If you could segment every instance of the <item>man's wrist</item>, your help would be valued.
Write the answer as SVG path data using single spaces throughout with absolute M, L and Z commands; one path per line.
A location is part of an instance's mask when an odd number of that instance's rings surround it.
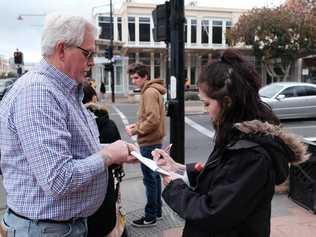
M 104 165 L 107 167 L 111 166 L 113 164 L 113 160 L 112 157 L 107 154 L 101 153 L 101 155 L 103 159 Z

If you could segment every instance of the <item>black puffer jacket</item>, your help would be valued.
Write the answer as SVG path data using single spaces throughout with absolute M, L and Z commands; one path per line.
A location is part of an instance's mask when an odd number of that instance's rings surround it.
M 181 179 L 174 180 L 168 184 L 163 193 L 164 198 L 168 205 L 186 221 L 182 236 L 217 237 L 270 237 L 271 200 L 274 193 L 274 186 L 285 181 L 288 175 L 288 162 L 298 162 L 307 158 L 306 149 L 298 139 L 277 127 L 257 121 L 251 121 L 235 125 L 240 131 L 240 136 L 229 144 L 220 149 L 215 148 L 205 165 L 203 170 L 198 174 L 194 171 L 193 165 L 186 166 L 190 182 L 192 188 L 188 187 Z
M 110 233 L 115 226 L 116 222 L 116 203 L 115 205 L 117 199 L 115 191 L 114 179 L 113 175 L 108 175 L 108 184 L 105 198 L 102 204 L 98 210 L 92 215 L 88 217 L 88 237 L 103 237 Z M 115 123 L 110 119 L 107 110 L 94 110 L 93 113 L 94 113 L 99 132 L 100 143 L 111 143 L 121 139 L 119 131 Z M 114 166 L 109 166 L 109 174 L 113 173 Z

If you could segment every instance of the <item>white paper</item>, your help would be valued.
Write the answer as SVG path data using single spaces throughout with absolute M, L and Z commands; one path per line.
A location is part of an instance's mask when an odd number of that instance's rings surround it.
M 159 167 L 156 163 L 156 162 L 148 158 L 144 157 L 140 154 L 135 151 L 132 151 L 131 154 L 132 155 L 135 157 L 142 163 L 152 170 L 160 173 L 165 175 L 169 175 L 171 174 L 167 171 Z

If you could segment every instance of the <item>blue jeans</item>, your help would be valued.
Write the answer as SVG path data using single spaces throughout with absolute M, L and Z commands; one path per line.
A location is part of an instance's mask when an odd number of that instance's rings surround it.
M 147 167 L 145 165 L 141 164 L 141 168 L 143 175 L 143 180 L 145 188 L 147 201 L 145 208 L 145 219 L 148 220 L 156 219 L 157 216 L 161 216 L 162 212 L 161 189 L 161 180 L 160 175 L 156 172 L 154 172 Z M 143 156 L 152 159 L 152 157 L 151 152 L 156 148 L 161 148 L 161 144 L 157 144 L 156 145 L 146 146 L 144 147 L 140 147 L 140 151 L 142 155 Z
M 72 222 L 68 223 L 51 223 L 33 220 L 28 220 L 17 216 L 11 212 L 7 210 L 4 215 L 1 224 L 2 228 L 7 231 L 7 237 L 87 237 L 87 223 L 86 218 L 82 218 Z

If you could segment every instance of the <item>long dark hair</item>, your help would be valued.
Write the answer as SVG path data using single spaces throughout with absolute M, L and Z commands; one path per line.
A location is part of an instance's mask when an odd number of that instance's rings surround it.
M 199 76 L 198 83 L 199 88 L 210 98 L 217 100 L 220 105 L 221 109 L 219 116 L 213 121 L 214 127 L 216 131 L 216 144 L 227 144 L 234 134 L 233 128 L 233 124 L 244 121 L 248 121 L 256 119 L 262 121 L 266 121 L 273 124 L 279 124 L 279 120 L 273 113 L 270 107 L 261 101 L 258 92 L 261 86 L 261 78 L 255 70 L 253 66 L 249 63 L 235 50 L 228 49 L 211 60 Z
M 84 84 L 83 88 L 84 96 L 82 102 L 84 104 L 89 102 L 92 101 L 93 97 L 93 96 L 97 96 L 97 94 L 93 87 L 88 83 Z

